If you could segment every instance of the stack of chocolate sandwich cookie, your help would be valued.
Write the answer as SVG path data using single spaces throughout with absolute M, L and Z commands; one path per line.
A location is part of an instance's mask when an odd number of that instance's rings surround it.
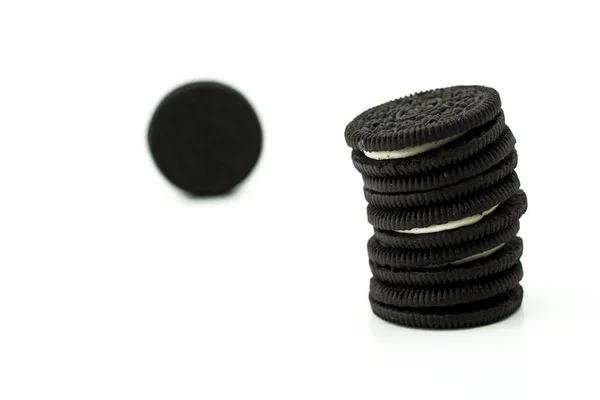
M 346 127 L 345 136 L 347 143 L 352 149 L 352 161 L 363 177 L 368 219 L 374 227 L 374 234 L 368 242 L 369 263 L 373 274 L 369 297 L 373 312 L 382 319 L 402 325 L 426 328 L 463 328 L 495 323 L 514 313 L 522 304 L 523 290 L 519 283 L 523 275 L 520 259 L 523 249 L 522 240 L 518 237 L 519 219 L 527 209 L 527 200 L 515 171 L 517 156 L 513 134 L 506 124 L 499 95 L 494 89 L 480 86 L 458 86 L 419 93 L 386 103 L 363 112 Z

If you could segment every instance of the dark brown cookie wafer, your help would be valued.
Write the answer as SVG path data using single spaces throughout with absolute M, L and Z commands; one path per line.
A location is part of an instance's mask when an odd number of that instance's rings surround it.
M 484 278 L 490 276 L 503 272 L 518 262 L 523 252 L 523 243 L 520 237 L 515 237 L 494 253 L 484 258 L 459 265 L 447 265 L 436 268 L 422 268 L 417 267 L 411 268 L 397 267 L 393 267 L 377 263 L 371 260 L 369 262 L 372 273 L 378 280 L 395 284 L 417 286 L 431 286 L 452 284 L 457 283 Z
M 390 208 L 390 209 L 419 207 L 443 203 L 447 203 L 469 195 L 482 189 L 490 187 L 509 175 L 513 173 L 518 161 L 517 152 L 514 151 L 498 164 L 476 176 L 452 185 L 446 186 L 440 188 L 422 192 L 398 193 L 382 193 L 371 190 L 365 187 L 364 190 L 365 199 L 372 205 L 379 208 Z
M 481 86 L 456 86 L 418 93 L 379 105 L 362 113 L 349 123 L 345 131 L 346 142 L 351 147 L 358 150 L 379 151 L 394 150 L 436 141 L 450 137 L 482 125 L 494 118 L 500 112 L 501 106 L 500 97 L 494 89 Z
M 148 130 L 148 143 L 153 160 L 160 171 L 174 185 L 195 196 L 212 196 L 228 193 L 248 176 L 255 166 L 261 153 L 262 143 L 262 130 L 256 113 L 244 96 L 231 87 L 215 82 L 193 82 L 176 89 L 166 96 L 156 109 L 152 117 Z
M 385 230 L 409 230 L 415 228 L 421 228 L 444 224 L 449 222 L 456 221 L 481 214 L 504 202 L 519 190 L 520 182 L 516 173 L 511 175 L 492 186 L 474 194 L 460 199 L 456 202 L 412 209 L 383 209 L 369 205 L 367 209 L 368 220 L 374 227 Z
M 381 243 L 373 236 L 368 242 L 367 247 L 370 260 L 380 265 L 384 265 L 401 268 L 432 268 L 434 269 L 447 264 L 460 262 L 472 256 L 479 255 L 486 252 L 491 251 L 499 246 L 508 242 L 514 238 L 518 232 L 519 227 L 518 222 L 489 235 L 479 239 L 453 247 L 422 250 L 405 249 L 385 246 Z
M 388 230 L 374 229 L 375 235 L 378 241 L 387 246 L 411 249 L 423 249 L 454 246 L 484 237 L 516 223 L 518 230 L 519 219 L 525 212 L 527 208 L 527 199 L 524 191 L 519 191 L 506 201 L 500 204 L 497 209 L 476 223 L 455 229 L 432 233 L 420 234 L 402 233 Z
M 371 278 L 370 291 L 371 297 L 377 302 L 397 307 L 423 308 L 452 306 L 484 300 L 501 294 L 515 287 L 521 280 L 523 276 L 522 264 L 518 263 L 505 271 L 486 278 L 455 285 L 426 287 L 417 287 L 402 285 L 396 285 L 380 281 L 375 278 Z
M 519 284 L 515 288 L 499 295 L 485 300 L 448 307 L 419 308 L 397 307 L 378 302 L 369 296 L 373 313 L 382 319 L 395 324 L 412 327 L 432 329 L 454 329 L 480 326 L 497 322 L 510 316 L 521 306 L 523 298 L 523 288 Z
M 450 165 L 472 156 L 497 139 L 505 128 L 504 116 L 502 112 L 491 121 L 480 127 L 475 128 L 457 139 L 448 143 L 441 147 L 419 154 L 405 158 L 378 160 L 370 158 L 362 151 L 356 150 L 352 151 L 352 159 L 355 166 L 361 174 L 369 176 L 393 176 L 418 174 Z
M 445 169 L 431 171 L 427 173 L 423 174 L 404 176 L 380 177 L 374 177 L 363 175 L 364 186 L 368 189 L 382 193 L 409 193 L 427 191 L 455 184 L 480 174 L 498 164 L 514 151 L 514 147 L 516 142 L 514 137 L 508 128 L 507 128 L 498 139 L 475 155 Z

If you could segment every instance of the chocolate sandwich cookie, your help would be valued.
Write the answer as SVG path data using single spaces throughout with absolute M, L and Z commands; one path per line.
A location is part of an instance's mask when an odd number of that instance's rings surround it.
M 381 193 L 364 187 L 364 196 L 368 203 L 379 208 L 390 209 L 419 207 L 454 201 L 458 199 L 472 194 L 476 191 L 487 188 L 497 183 L 504 178 L 513 173 L 518 161 L 517 152 L 513 151 L 506 158 L 496 165 L 478 175 L 452 185 L 445 186 L 440 188 L 422 192 L 396 193 Z
M 423 286 L 433 286 L 453 284 L 475 280 L 495 275 L 507 270 L 518 262 L 523 253 L 523 243 L 520 237 L 515 237 L 492 254 L 480 259 L 457 265 L 450 264 L 434 268 L 394 267 L 377 263 L 371 260 L 369 261 L 370 267 L 374 277 L 381 281 L 400 285 Z
M 515 287 L 521 280 L 523 276 L 522 264 L 518 263 L 502 273 L 487 278 L 455 285 L 427 287 L 414 287 L 402 285 L 396 285 L 380 281 L 375 278 L 370 279 L 370 297 L 379 303 L 397 307 L 424 308 L 454 306 L 484 300 L 501 294 Z
M 472 156 L 497 139 L 505 128 L 504 116 L 502 112 L 491 121 L 466 133 L 461 137 L 438 148 L 408 157 L 391 159 L 373 159 L 371 154 L 358 150 L 352 150 L 352 160 L 359 173 L 370 176 L 393 176 L 417 174 L 446 166 Z
M 483 125 L 500 113 L 501 107 L 500 95 L 493 89 L 481 86 L 457 86 L 418 93 L 379 105 L 362 113 L 349 123 L 345 131 L 346 143 L 354 149 L 373 152 L 378 151 L 392 151 L 451 139 L 457 135 L 465 133 L 476 127 Z
M 407 233 L 421 234 L 453 229 L 475 223 L 493 211 L 499 205 L 508 199 L 518 191 L 520 184 L 518 177 L 515 172 L 494 185 L 472 195 L 460 199 L 452 203 L 436 205 L 427 207 L 407 209 L 384 209 L 368 205 L 367 210 L 368 220 L 374 227 L 385 230 L 396 230 Z
M 451 329 L 475 327 L 497 322 L 508 317 L 518 310 L 523 301 L 523 288 L 518 284 L 515 288 L 491 298 L 470 303 L 447 307 L 416 308 L 391 306 L 377 301 L 369 296 L 372 309 L 375 314 L 382 319 L 395 324 L 412 327 L 432 329 Z
M 262 132 L 258 118 L 249 102 L 236 90 L 228 86 L 214 82 L 195 82 L 180 87 L 168 94 L 158 106 L 151 119 L 148 131 L 148 142 L 153 159 L 160 172 L 172 183 L 192 195 L 207 196 L 227 193 L 248 176 L 258 161 L 262 146 Z
M 431 190 L 455 184 L 480 174 L 498 164 L 513 152 L 516 141 L 510 129 L 506 128 L 498 139 L 473 156 L 455 164 L 442 169 L 432 171 L 422 174 L 403 176 L 375 177 L 363 175 L 364 188 L 381 193 L 411 193 Z
M 371 237 L 367 244 L 368 253 L 370 260 L 380 265 L 403 268 L 437 268 L 444 265 L 449 264 L 459 265 L 474 260 L 486 257 L 492 254 L 515 237 L 519 229 L 519 224 L 516 223 L 482 238 L 455 246 L 423 250 L 407 249 L 387 246 L 378 241 L 375 236 Z
M 423 234 L 405 233 L 390 230 L 374 229 L 374 236 L 382 244 L 392 247 L 397 247 L 409 249 L 427 249 L 454 246 L 484 237 L 513 225 L 518 231 L 519 223 L 519 219 L 525 212 L 527 208 L 527 199 L 525 193 L 520 190 L 504 202 L 499 205 L 494 211 L 476 223 L 449 230 Z

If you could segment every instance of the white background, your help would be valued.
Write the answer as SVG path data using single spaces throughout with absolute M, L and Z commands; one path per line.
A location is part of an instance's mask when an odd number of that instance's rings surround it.
M 216 399 L 455 398 L 598 398 L 596 363 L 600 355 L 598 223 L 598 113 L 599 108 L 598 15 L 594 2 L 469 2 L 443 1 L 346 2 L 224 1 L 165 2 L 1 1 L 0 12 L 0 399 Z M 365 245 L 371 231 L 366 219 L 361 176 L 352 166 L 343 135 L 345 125 L 363 109 L 413 92 L 458 84 L 483 84 L 499 90 L 508 123 L 517 137 L 520 163 L 517 170 L 529 199 L 529 211 L 522 220 L 525 301 L 522 309 L 510 319 L 489 327 L 451 332 L 408 329 L 385 323 L 372 316 L 367 299 L 369 272 Z M 145 141 L 148 118 L 163 95 L 181 83 L 214 78 L 238 88 L 249 98 L 262 119 L 266 143 L 259 166 L 232 197 L 191 201 L 168 184 L 153 166 Z

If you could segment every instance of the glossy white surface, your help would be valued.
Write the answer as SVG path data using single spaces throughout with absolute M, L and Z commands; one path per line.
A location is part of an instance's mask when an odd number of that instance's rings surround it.
M 596 40 L 600 35 L 593 2 L 360 2 L 166 2 L 108 1 L 102 3 L 55 1 L 4 1 L 0 7 L 0 306 L 0 400 L 372 399 L 600 399 L 595 363 L 600 357 L 600 259 L 597 254 L 600 220 L 597 210 L 599 65 Z M 347 123 L 366 108 L 412 92 L 443 86 L 475 83 L 493 86 L 501 93 L 507 123 L 518 138 L 519 176 L 529 198 L 529 210 L 522 219 L 525 300 L 522 310 L 504 322 L 483 328 L 445 332 L 398 328 L 372 316 L 367 299 L 370 274 L 365 245 L 373 230 L 367 222 L 361 177 L 354 168 L 342 134 Z M 154 168 L 146 147 L 145 133 L 149 116 L 160 98 L 180 82 L 217 77 L 247 94 L 262 118 L 265 134 L 264 156 L 251 178 L 230 197 L 194 201 L 174 190 Z

